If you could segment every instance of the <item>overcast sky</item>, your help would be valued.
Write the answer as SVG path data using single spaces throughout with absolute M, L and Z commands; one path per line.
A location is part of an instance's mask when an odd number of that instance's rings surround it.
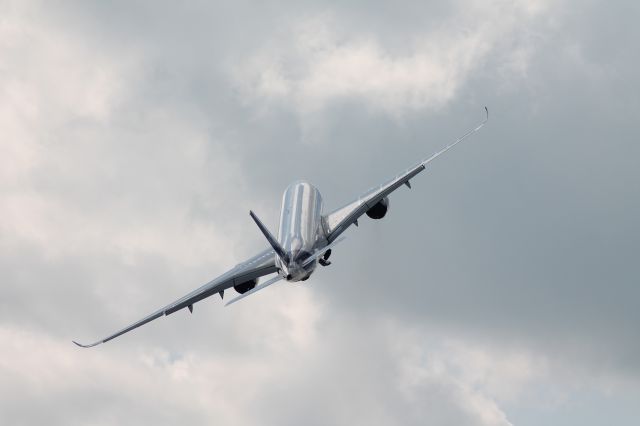
M 637 423 L 640 400 L 640 174 L 637 130 L 640 107 L 639 3 L 630 1 L 474 0 L 401 2 L 367 1 L 158 2 L 0 1 L 0 425 L 211 425 L 596 425 Z M 433 163 L 429 169 L 392 196 L 389 214 L 381 221 L 364 220 L 333 253 L 333 266 L 319 269 L 306 283 L 274 286 L 226 309 L 217 296 L 196 304 L 193 315 L 183 310 L 91 350 L 78 349 L 70 339 L 92 342 L 178 298 L 267 246 L 247 212 L 252 208 L 275 232 L 283 189 L 293 180 L 307 179 L 321 190 L 329 211 L 434 152 L 481 121 L 486 104 L 492 117 L 483 130 Z

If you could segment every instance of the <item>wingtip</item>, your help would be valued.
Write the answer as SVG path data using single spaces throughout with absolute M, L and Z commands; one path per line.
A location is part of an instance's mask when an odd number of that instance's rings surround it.
M 79 347 L 86 348 L 94 347 L 95 346 L 99 344 L 104 343 L 102 341 L 96 342 L 92 344 L 85 345 L 77 342 L 73 340 L 72 341 L 73 343 Z
M 486 105 L 484 108 L 486 113 L 486 117 L 485 121 L 488 121 L 489 115 L 488 107 Z

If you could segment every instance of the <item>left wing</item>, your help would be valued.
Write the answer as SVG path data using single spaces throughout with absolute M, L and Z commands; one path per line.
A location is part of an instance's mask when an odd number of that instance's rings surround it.
M 360 196 L 352 202 L 322 217 L 328 244 L 332 242 L 352 224 L 357 223 L 358 218 L 375 205 L 402 185 L 410 186 L 409 180 L 425 169 L 427 164 L 484 126 L 488 120 L 488 110 L 485 106 L 486 117 L 480 124 L 439 151 L 414 166 L 399 174 L 395 177 L 379 186 L 372 188 Z
M 142 319 L 115 333 L 103 339 L 91 344 L 85 345 L 74 341 L 75 344 L 81 347 L 91 347 L 104 343 L 130 331 L 160 317 L 171 314 L 186 307 L 191 311 L 193 310 L 193 304 L 219 292 L 222 297 L 225 289 L 278 271 L 275 265 L 275 252 L 271 249 L 267 249 L 246 261 L 239 264 L 227 272 L 172 303 L 156 311 Z

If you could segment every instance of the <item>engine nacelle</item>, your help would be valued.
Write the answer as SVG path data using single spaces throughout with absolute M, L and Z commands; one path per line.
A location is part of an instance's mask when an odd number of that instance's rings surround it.
M 389 208 L 389 200 L 387 196 L 380 201 L 368 210 L 366 212 L 367 216 L 373 219 L 382 219 L 386 214 Z
M 243 294 L 253 289 L 257 284 L 257 279 L 252 279 L 254 280 L 247 281 L 240 284 L 234 285 L 234 288 L 238 293 Z

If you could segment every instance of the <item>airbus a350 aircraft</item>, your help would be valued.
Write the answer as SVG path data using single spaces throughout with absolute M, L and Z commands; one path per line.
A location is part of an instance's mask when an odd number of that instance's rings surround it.
M 104 343 L 162 316 L 168 315 L 187 307 L 192 312 L 195 303 L 217 293 L 223 298 L 225 290 L 233 287 L 240 295 L 228 302 L 228 305 L 282 280 L 292 282 L 305 281 L 311 276 L 317 265 L 328 266 L 332 248 L 345 238 L 341 234 L 352 224 L 358 225 L 358 219 L 364 214 L 373 219 L 382 219 L 389 209 L 389 195 L 404 184 L 411 189 L 410 180 L 426 168 L 427 164 L 481 128 L 488 120 L 488 110 L 485 106 L 486 117 L 479 125 L 431 156 L 427 158 L 388 181 L 367 191 L 348 204 L 324 215 L 321 194 L 317 188 L 305 181 L 293 182 L 284 192 L 281 209 L 278 237 L 277 240 L 251 210 L 250 215 L 266 238 L 270 247 L 185 296 L 121 330 L 97 342 L 86 345 L 74 342 L 78 347 L 91 347 Z M 258 285 L 258 278 L 271 274 L 277 274 Z

